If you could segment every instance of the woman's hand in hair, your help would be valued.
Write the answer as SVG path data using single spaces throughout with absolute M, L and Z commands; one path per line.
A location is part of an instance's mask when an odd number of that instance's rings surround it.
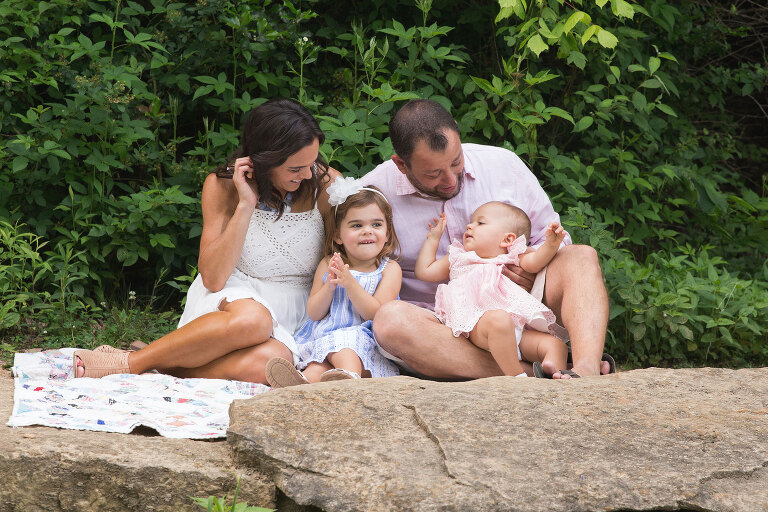
M 234 173 L 232 178 L 237 190 L 240 203 L 245 203 L 250 207 L 255 208 L 258 202 L 258 190 L 255 182 L 253 179 L 253 166 L 250 157 L 245 157 L 237 158 L 234 163 Z

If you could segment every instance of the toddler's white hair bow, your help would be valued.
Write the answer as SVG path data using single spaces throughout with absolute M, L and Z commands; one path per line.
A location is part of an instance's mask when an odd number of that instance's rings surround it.
M 329 195 L 329 205 L 336 207 L 345 202 L 349 196 L 353 195 L 363 190 L 367 190 L 377 193 L 387 201 L 385 195 L 378 190 L 372 188 L 364 187 L 360 180 L 350 177 L 337 177 L 333 183 L 328 187 L 327 191 Z

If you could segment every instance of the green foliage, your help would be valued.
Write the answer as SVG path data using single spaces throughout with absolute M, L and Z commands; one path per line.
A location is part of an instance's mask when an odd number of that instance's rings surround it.
M 324 0 L 263 2 L 221 0 L 84 2 L 7 0 L 0 5 L 0 207 L 0 330 L 5 338 L 21 336 L 34 326 L 60 324 L 92 332 L 100 329 L 68 320 L 94 318 L 105 328 L 142 309 L 123 304 L 131 289 L 150 298 L 154 307 L 177 303 L 194 276 L 201 225 L 199 194 L 204 176 L 236 147 L 243 115 L 272 96 L 296 97 L 316 115 L 327 138 L 320 150 L 334 167 L 359 177 L 393 153 L 386 127 L 393 112 L 408 98 L 427 97 L 440 101 L 457 118 L 464 140 L 507 147 L 520 155 L 536 173 L 575 240 L 598 248 L 612 302 L 608 351 L 631 364 L 768 364 L 765 261 L 768 250 L 768 185 L 762 163 L 768 158 L 765 41 L 768 8 L 740 0 L 726 6 L 704 0 L 630 2 L 626 0 L 500 0 L 496 3 L 418 0 L 401 2 L 368 1 L 352 4 Z M 66 326 L 55 342 L 65 343 Z M 135 334 L 113 332 L 122 340 Z
M 764 359 L 766 350 L 765 328 L 762 322 L 768 312 L 768 287 L 765 282 L 739 279 L 729 274 L 718 258 L 710 259 L 706 247 L 700 252 L 688 246 L 681 249 L 682 254 L 664 255 L 652 255 L 644 266 L 630 259 L 622 261 L 612 260 L 606 269 L 609 276 L 608 282 L 617 300 L 612 306 L 612 316 L 621 320 L 612 323 L 611 334 L 617 339 L 629 341 L 627 348 L 628 360 L 635 364 L 669 365 L 674 364 L 703 364 L 740 359 Z
M 47 297 L 44 291 L 37 288 L 43 275 L 50 272 L 52 266 L 47 262 L 43 262 L 40 252 L 45 244 L 39 236 L 24 231 L 24 224 L 12 224 L 0 218 L 0 293 L 3 298 L 0 308 L 0 329 L 5 329 L 19 325 L 22 313 L 30 311 L 38 311 L 46 306 Z
M 237 499 L 240 486 L 240 478 L 237 476 L 237 481 L 231 504 L 227 504 L 227 496 L 222 498 L 211 496 L 206 499 L 202 498 L 192 498 L 196 504 L 204 508 L 209 512 L 274 512 L 276 509 L 271 509 L 253 506 L 249 506 L 246 502 L 237 503 Z

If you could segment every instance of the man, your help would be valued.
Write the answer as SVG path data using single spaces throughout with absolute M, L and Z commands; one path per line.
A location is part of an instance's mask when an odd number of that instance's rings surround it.
M 441 324 L 431 312 L 437 283 L 420 282 L 413 273 L 416 258 L 428 231 L 427 224 L 444 212 L 447 218 L 447 227 L 439 246 L 438 257 L 445 254 L 452 238 L 460 239 L 472 212 L 480 205 L 495 199 L 522 208 L 532 220 L 531 245 L 535 247 L 543 242 L 546 225 L 560 219 L 535 177 L 515 153 L 495 147 L 461 143 L 457 123 L 442 106 L 432 100 L 411 100 L 398 111 L 389 126 L 390 137 L 396 154 L 362 178 L 363 185 L 375 185 L 385 193 L 393 208 L 395 225 L 401 245 L 400 263 L 403 273 L 402 300 L 389 302 L 380 308 L 374 319 L 374 333 L 382 350 L 405 367 L 426 376 L 438 378 L 479 378 L 503 374 L 489 353 L 473 345 L 464 338 L 455 338 L 449 328 Z M 609 363 L 602 360 L 609 310 L 609 301 L 596 251 L 589 246 L 573 245 L 567 234 L 559 251 L 546 269 L 535 276 L 516 266 L 503 270 L 504 275 L 533 294 L 553 311 L 570 336 L 573 364 L 571 370 L 560 368 L 543 368 L 556 379 L 596 375 L 609 372 Z

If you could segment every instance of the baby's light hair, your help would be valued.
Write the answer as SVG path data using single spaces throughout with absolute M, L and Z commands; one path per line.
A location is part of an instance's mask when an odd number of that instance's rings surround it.
M 518 237 L 525 235 L 527 243 L 530 243 L 531 225 L 530 217 L 521 209 L 512 205 L 498 201 L 491 201 L 481 206 L 492 204 L 504 207 L 506 214 L 507 225 L 509 232 L 513 232 Z
M 396 234 L 393 222 L 392 208 L 385 198 L 376 187 L 372 186 L 365 187 L 375 189 L 379 192 L 364 189 L 347 197 L 346 201 L 331 209 L 332 221 L 326 231 L 324 250 L 325 256 L 330 256 L 337 251 L 345 263 L 350 263 L 343 245 L 337 244 L 334 240 L 339 233 L 341 224 L 350 209 L 364 207 L 375 203 L 384 214 L 387 230 L 387 239 L 376 259 L 376 266 L 380 265 L 385 256 L 397 260 L 397 254 L 400 250 L 399 241 Z

